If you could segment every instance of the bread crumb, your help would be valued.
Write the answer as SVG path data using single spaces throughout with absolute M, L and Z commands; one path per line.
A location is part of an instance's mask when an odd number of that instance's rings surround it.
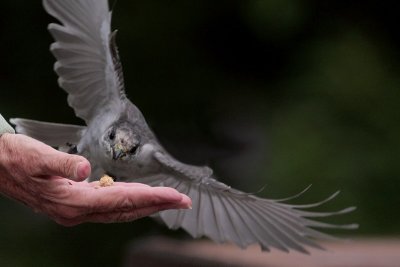
M 104 175 L 99 181 L 99 186 L 102 187 L 107 187 L 113 185 L 114 181 L 115 180 L 111 179 L 113 178 L 107 175 Z

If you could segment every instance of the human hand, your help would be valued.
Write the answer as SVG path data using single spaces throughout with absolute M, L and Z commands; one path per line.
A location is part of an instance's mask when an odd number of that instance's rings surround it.
M 64 153 L 56 150 L 36 140 L 26 136 L 17 134 L 3 134 L 0 138 L 0 192 L 29 206 L 38 212 L 43 212 L 58 223 L 67 226 L 75 225 L 86 222 L 121 222 L 130 221 L 147 216 L 159 211 L 169 209 L 183 209 L 191 207 L 191 199 L 171 188 L 163 187 L 151 187 L 143 184 L 133 183 L 115 183 L 109 187 L 99 187 L 97 182 L 89 183 L 83 180 L 90 175 L 90 164 L 84 157 Z

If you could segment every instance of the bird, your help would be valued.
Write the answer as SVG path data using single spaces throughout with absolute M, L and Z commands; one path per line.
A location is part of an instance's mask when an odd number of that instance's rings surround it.
M 324 249 L 319 240 L 336 238 L 322 231 L 327 228 L 356 229 L 358 224 L 339 225 L 322 222 L 317 219 L 352 212 L 356 207 L 349 207 L 335 212 L 315 212 L 308 209 L 319 206 L 336 197 L 338 191 L 326 199 L 317 203 L 297 205 L 287 202 L 304 193 L 308 188 L 297 195 L 284 199 L 273 199 L 261 198 L 255 193 L 245 193 L 219 181 L 212 169 L 206 166 L 195 166 L 181 162 L 166 151 L 148 125 L 142 113 L 128 98 L 125 92 L 123 73 L 118 49 L 116 43 L 116 31 L 111 30 L 112 12 L 109 7 L 108 0 L 43 0 L 43 6 L 46 12 L 59 21 L 48 24 L 48 29 L 55 41 L 49 48 L 56 59 L 54 69 L 58 76 L 58 85 L 68 93 L 68 105 L 73 108 L 75 115 L 84 121 L 86 125 L 73 125 L 18 118 L 11 119 L 18 133 L 25 134 L 41 141 L 51 146 L 84 156 L 91 162 L 92 170 L 89 180 L 93 181 L 106 174 L 119 181 L 144 183 L 153 186 L 171 187 L 189 196 L 192 200 L 192 209 L 162 211 L 157 216 L 171 229 L 182 228 L 194 238 L 206 237 L 218 243 L 233 243 L 242 249 L 257 243 L 262 251 L 268 251 L 272 248 L 287 252 L 296 251 L 309 254 L 309 248 Z

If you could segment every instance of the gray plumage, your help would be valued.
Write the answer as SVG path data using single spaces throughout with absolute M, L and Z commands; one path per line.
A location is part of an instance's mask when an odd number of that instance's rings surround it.
M 166 186 L 175 188 L 191 197 L 193 205 L 193 210 L 173 210 L 161 212 L 160 217 L 169 227 L 175 229 L 181 227 L 194 237 L 206 236 L 219 243 L 232 242 L 243 248 L 251 244 L 259 244 L 263 250 L 267 251 L 272 247 L 285 251 L 294 250 L 307 253 L 306 247 L 322 248 L 313 240 L 318 239 L 332 238 L 312 228 L 337 228 L 352 229 L 358 227 L 354 224 L 338 226 L 316 221 L 312 219 L 351 212 L 353 207 L 336 212 L 327 213 L 306 211 L 306 209 L 318 206 L 336 196 L 336 193 L 325 201 L 309 205 L 291 205 L 284 203 L 288 200 L 276 200 L 264 199 L 232 188 L 218 181 L 210 168 L 192 166 L 179 162 L 166 152 L 156 139 L 138 108 L 125 96 L 122 69 L 115 43 L 115 34 L 110 31 L 111 17 L 107 0 L 43 0 L 44 7 L 47 12 L 59 20 L 60 24 L 52 23 L 48 28 L 55 40 L 50 49 L 57 60 L 54 68 L 59 77 L 58 83 L 68 94 L 68 103 L 74 110 L 76 115 L 85 121 L 86 126 L 80 126 L 50 123 L 21 119 L 12 119 L 11 122 L 16 125 L 17 132 L 29 135 L 50 145 L 60 147 L 75 145 L 77 153 L 88 158 L 92 165 L 92 175 L 90 179 L 95 180 L 106 172 L 121 181 L 145 183 L 154 186 Z

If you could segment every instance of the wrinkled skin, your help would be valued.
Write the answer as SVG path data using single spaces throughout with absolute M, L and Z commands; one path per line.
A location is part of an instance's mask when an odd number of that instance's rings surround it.
M 191 199 L 171 188 L 161 187 L 151 187 L 143 184 L 133 183 L 115 183 L 109 187 L 99 187 L 97 182 L 88 182 L 84 181 L 90 174 L 90 163 L 83 157 L 60 152 L 34 139 L 23 135 L 3 134 L 0 138 L 0 192 L 27 205 L 36 211 L 44 213 L 61 225 L 70 226 L 86 222 L 100 222 L 105 223 L 130 221 L 147 216 L 159 211 L 167 209 L 183 209 L 191 207 Z

